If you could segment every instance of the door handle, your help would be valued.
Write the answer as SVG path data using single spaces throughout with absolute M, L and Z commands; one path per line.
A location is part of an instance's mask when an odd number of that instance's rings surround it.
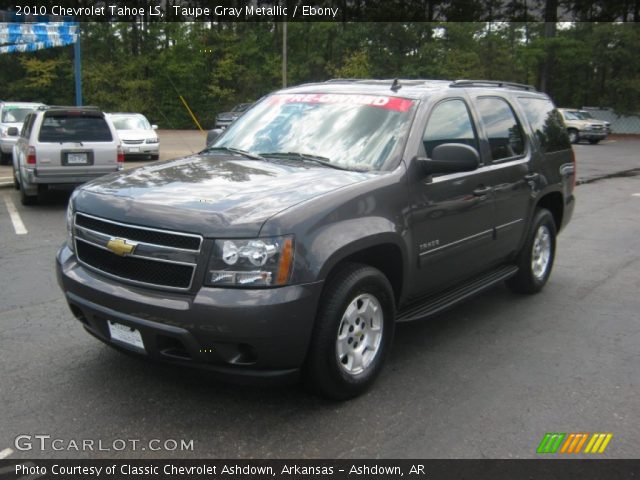
M 525 174 L 524 179 L 527 181 L 533 181 L 538 179 L 539 178 L 539 174 L 537 173 L 531 173 L 526 175 Z
M 490 187 L 479 187 L 473 191 L 473 195 L 476 196 L 482 196 L 486 195 L 491 192 L 492 188 Z

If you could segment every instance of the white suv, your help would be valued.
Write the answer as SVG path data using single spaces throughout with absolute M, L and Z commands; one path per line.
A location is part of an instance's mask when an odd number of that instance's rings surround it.
M 41 193 L 50 187 L 72 187 L 103 175 L 121 170 L 123 166 L 124 156 L 117 133 L 111 121 L 99 110 L 93 107 L 41 107 L 27 115 L 17 142 L 13 149 L 13 170 L 15 187 L 20 190 L 22 203 L 26 205 L 35 203 Z

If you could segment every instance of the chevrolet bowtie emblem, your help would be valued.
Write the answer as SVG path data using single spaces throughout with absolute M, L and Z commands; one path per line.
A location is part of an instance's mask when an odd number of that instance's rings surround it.
M 106 245 L 107 248 L 115 254 L 119 256 L 125 256 L 133 253 L 137 245 L 138 244 L 132 243 L 134 244 L 127 243 L 127 240 L 120 238 L 111 238 Z

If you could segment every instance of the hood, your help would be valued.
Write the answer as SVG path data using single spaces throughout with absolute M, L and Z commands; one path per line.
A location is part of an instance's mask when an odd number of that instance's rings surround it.
M 571 125 L 575 127 L 582 128 L 588 128 L 592 126 L 599 126 L 604 127 L 606 126 L 606 122 L 598 120 L 593 119 L 585 120 L 579 119 L 581 120 L 565 120 L 566 125 Z
M 199 234 L 207 237 L 224 236 L 256 236 L 267 219 L 279 212 L 299 203 L 375 176 L 376 172 L 349 172 L 295 161 L 277 162 L 243 159 L 236 156 L 221 156 L 195 155 L 187 158 L 157 163 L 106 176 L 89 183 L 80 188 L 75 199 L 75 206 L 78 211 L 126 223 Z
M 216 114 L 216 118 L 225 119 L 234 119 L 241 115 L 242 112 L 224 112 Z
M 138 140 L 145 139 L 153 137 L 158 137 L 154 130 L 139 129 L 141 130 L 117 130 L 118 135 L 121 140 Z
M 2 122 L 1 124 L 3 128 L 17 127 L 20 129 L 22 128 L 23 124 L 22 122 Z

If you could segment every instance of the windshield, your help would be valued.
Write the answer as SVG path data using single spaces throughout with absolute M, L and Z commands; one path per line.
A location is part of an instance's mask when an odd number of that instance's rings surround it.
M 565 118 L 565 119 L 570 120 L 583 120 L 583 119 L 580 113 L 576 111 L 564 111 L 563 114 Z
M 130 116 L 111 116 L 111 119 L 114 125 L 117 130 L 147 130 L 152 128 L 149 123 L 145 117 L 136 115 L 132 115 Z
M 4 123 L 23 123 L 25 119 L 26 115 L 34 111 L 34 108 L 16 107 L 9 106 L 5 106 L 2 113 L 2 117 L 1 121 Z
M 275 153 L 289 154 L 288 159 L 302 161 L 310 157 L 317 157 L 340 167 L 358 170 L 378 170 L 388 167 L 397 156 L 409 129 L 415 102 L 409 99 L 388 96 L 337 94 L 277 94 L 266 98 L 238 119 L 215 143 L 214 147 L 234 148 L 257 155 L 268 156 Z
M 235 106 L 231 111 L 240 113 L 245 111 L 252 105 L 248 103 L 245 104 L 240 104 Z
M 581 112 L 576 112 L 580 117 L 580 118 L 585 120 L 594 119 L 594 117 L 589 113 L 585 111 L 579 111 Z

